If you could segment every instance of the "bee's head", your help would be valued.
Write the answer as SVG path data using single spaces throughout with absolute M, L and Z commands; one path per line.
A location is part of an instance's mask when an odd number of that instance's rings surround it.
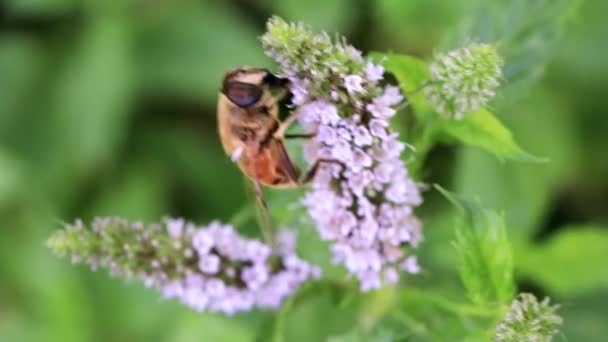
M 239 67 L 231 71 L 227 72 L 222 83 L 221 91 L 231 102 L 240 107 L 244 108 L 252 106 L 261 100 L 264 94 L 274 87 L 282 87 L 287 84 L 287 80 L 275 76 L 265 69 L 246 67 Z

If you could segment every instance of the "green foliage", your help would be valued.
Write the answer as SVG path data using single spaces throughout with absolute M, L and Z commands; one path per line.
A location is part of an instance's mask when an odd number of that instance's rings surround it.
M 443 125 L 441 131 L 450 137 L 464 144 L 481 148 L 493 154 L 501 161 L 507 160 L 511 160 L 531 162 L 538 162 L 544 160 L 533 156 L 521 149 L 515 141 L 511 132 L 497 119 L 495 115 L 485 109 L 482 109 L 466 116 L 462 120 L 450 122 Z
M 499 42 L 500 50 L 506 61 L 504 72 L 507 84 L 506 95 L 511 96 L 515 93 L 520 93 L 533 82 L 539 79 L 557 46 L 566 26 L 571 20 L 583 1 L 579 0 L 535 0 L 487 1 L 473 0 L 466 9 L 471 15 L 463 18 L 460 28 L 454 31 L 444 43 L 445 47 L 455 48 L 469 40 L 492 43 Z
M 548 240 L 536 245 L 523 246 L 517 250 L 516 266 L 518 271 L 523 276 L 536 282 L 553 292 L 562 296 L 578 295 L 608 287 L 608 269 L 605 264 L 608 257 L 608 231 L 603 227 L 581 225 L 583 226 L 566 226 Z
M 484 293 L 479 286 L 508 278 L 489 271 L 500 260 L 491 246 L 505 246 L 504 231 L 514 247 L 515 281 L 560 298 L 564 338 L 570 341 L 604 341 L 608 333 L 604 318 L 608 299 L 605 267 L 608 217 L 606 199 L 608 161 L 605 157 L 608 97 L 604 96 L 608 87 L 605 0 L 500 0 L 330 2 L 266 1 L 128 1 L 117 4 L 102 1 L 44 0 L 5 0 L 0 30 L 0 324 L 0 341 L 269 341 L 278 316 L 283 321 L 280 336 L 290 341 L 489 341 L 504 313 L 497 292 L 507 298 L 507 287 L 490 286 Z M 323 284 L 279 314 L 258 311 L 229 318 L 194 313 L 176 303 L 159 301 L 156 293 L 52 259 L 43 244 L 57 221 L 97 215 L 122 215 L 132 219 L 156 220 L 165 215 L 180 215 L 202 223 L 216 217 L 227 221 L 247 200 L 241 175 L 220 148 L 216 133 L 215 106 L 219 81 L 226 70 L 237 65 L 272 66 L 257 41 L 266 19 L 275 13 L 289 20 L 301 19 L 315 28 L 342 33 L 363 50 L 388 51 L 384 66 L 398 80 L 410 103 L 392 121 L 415 150 L 406 159 L 420 181 L 445 184 L 465 198 L 479 198 L 485 208 L 497 208 L 504 216 L 476 206 L 477 216 L 458 216 L 460 252 L 473 253 L 475 249 L 462 249 L 480 238 L 482 262 L 469 256 L 462 265 L 450 243 L 454 234 L 454 216 L 437 194 L 425 192 L 425 205 L 419 212 L 425 227 L 425 240 L 420 249 L 421 275 L 404 280 L 395 293 L 361 297 L 344 281 L 345 288 Z M 428 61 L 434 55 L 471 42 L 496 43 L 505 62 L 503 86 L 492 105 L 456 123 L 438 119 L 420 89 L 428 78 Z M 306 259 L 322 264 L 332 279 L 343 279 L 345 270 L 332 266 L 326 243 L 316 241 L 313 227 L 298 220 L 302 210 L 282 205 L 300 198 L 301 190 L 268 192 L 274 219 L 299 228 L 300 248 Z M 468 287 L 482 304 L 468 303 L 465 292 L 458 286 L 458 268 L 467 265 Z M 248 217 L 238 228 L 248 235 L 260 235 Z M 548 159 L 546 163 L 503 163 L 499 161 L 538 161 L 519 146 Z M 295 141 L 288 149 L 296 151 L 300 143 Z
M 460 263 L 460 275 L 470 297 L 475 304 L 488 304 L 505 303 L 511 300 L 514 294 L 513 264 L 511 247 L 507 237 L 504 219 L 501 215 L 483 207 L 478 203 L 469 202 L 459 198 L 438 186 L 438 190 L 449 200 L 460 209 L 462 215 L 456 224 L 456 239 L 454 244 L 459 253 Z
M 582 154 L 577 138 L 576 118 L 572 117 L 572 111 L 567 108 L 564 103 L 545 92 L 536 90 L 532 92 L 520 105 L 502 106 L 500 110 L 514 115 L 503 116 L 506 122 L 517 134 L 518 138 L 524 146 L 534 146 L 534 151 L 539 155 L 546 156 L 549 162 L 545 163 L 499 163 L 491 156 L 472 148 L 461 149 L 458 154 L 454 179 L 454 190 L 466 196 L 478 196 L 490 207 L 503 209 L 509 228 L 510 236 L 515 239 L 529 239 L 539 230 L 557 192 L 567 184 L 581 164 L 580 158 Z M 550 128 L 538 129 L 545 126 L 547 122 L 551 122 Z

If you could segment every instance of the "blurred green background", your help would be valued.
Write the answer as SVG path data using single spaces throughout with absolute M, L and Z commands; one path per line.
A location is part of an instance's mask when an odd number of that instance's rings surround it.
M 605 265 L 608 248 L 608 95 L 608 27 L 605 23 L 606 0 L 588 0 L 562 22 L 553 26 L 535 25 L 535 20 L 553 20 L 552 12 L 542 12 L 543 1 L 495 1 L 480 7 L 478 1 L 379 0 L 375 1 L 267 0 L 200 1 L 174 0 L 87 1 L 71 0 L 5 0 L 0 6 L 0 341 L 249 341 L 270 317 L 269 313 L 242 314 L 234 318 L 194 313 L 174 302 L 163 302 L 155 292 L 55 259 L 44 246 L 45 238 L 64 221 L 101 215 L 116 215 L 155 222 L 165 216 L 183 216 L 201 224 L 215 218 L 227 220 L 246 200 L 242 177 L 223 152 L 216 135 L 215 107 L 218 85 L 224 72 L 235 65 L 273 66 L 263 53 L 257 38 L 263 33 L 265 20 L 272 14 L 309 23 L 315 28 L 342 33 L 364 51 L 393 51 L 428 58 L 439 49 L 472 36 L 487 40 L 499 37 L 507 59 L 507 88 L 495 105 L 497 113 L 527 151 L 552 160 L 546 164 L 501 163 L 484 152 L 470 148 L 437 147 L 431 155 L 424 181 L 439 182 L 454 191 L 478 197 L 488 206 L 505 212 L 515 253 L 519 289 L 551 296 L 563 305 L 564 333 L 569 341 L 606 341 L 608 337 L 608 269 Z M 421 262 L 451 287 L 460 287 L 452 260 L 452 230 L 441 216 L 441 197 L 429 192 L 421 215 L 428 218 Z M 352 308 L 330 310 L 319 316 L 327 298 L 322 297 L 299 311 L 288 325 L 291 334 L 309 342 L 347 331 Z

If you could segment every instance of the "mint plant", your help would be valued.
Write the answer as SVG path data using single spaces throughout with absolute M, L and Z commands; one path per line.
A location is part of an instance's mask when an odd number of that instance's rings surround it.
M 355 336 L 364 340 L 385 336 L 397 339 L 399 330 L 411 330 L 415 334 L 436 340 L 443 337 L 412 316 L 421 313 L 397 303 L 410 300 L 437 311 L 435 319 L 442 323 L 442 310 L 456 316 L 461 338 L 503 341 L 550 340 L 561 320 L 546 300 L 540 303 L 531 295 L 523 294 L 516 297 L 512 248 L 502 214 L 436 186 L 456 210 L 454 225 L 454 242 L 461 280 L 469 300 L 453 298 L 413 284 L 417 277 L 426 277 L 425 260 L 418 257 L 417 249 L 423 241 L 424 217 L 417 212 L 430 188 L 422 173 L 428 152 L 439 143 L 464 144 L 482 148 L 501 160 L 543 162 L 520 148 L 511 133 L 492 112 L 492 100 L 499 94 L 505 65 L 498 43 L 468 43 L 455 49 L 438 53 L 429 61 L 406 55 L 378 52 L 365 56 L 342 37 L 314 31 L 303 23 L 290 23 L 278 17 L 271 17 L 261 41 L 265 53 L 276 62 L 276 74 L 289 79 L 293 97 L 289 109 L 297 114 L 301 129 L 316 135 L 303 146 L 303 158 L 308 164 L 320 158 L 334 160 L 338 163 L 322 165 L 312 183 L 296 201 L 292 216 L 296 216 L 303 227 L 293 226 L 296 232 L 312 226 L 317 234 L 304 237 L 325 242 L 333 263 L 344 272 L 325 272 L 326 265 L 315 265 L 297 252 L 295 234 L 285 231 L 273 232 L 275 246 L 242 235 L 237 227 L 216 222 L 203 226 L 187 223 L 185 219 L 172 219 L 154 224 L 130 222 L 120 218 L 101 218 L 88 225 L 78 221 L 53 234 L 47 244 L 57 254 L 94 268 L 107 268 L 111 275 L 137 280 L 159 291 L 164 298 L 175 298 L 194 310 L 230 315 L 256 309 L 279 310 L 273 321 L 272 339 L 282 341 L 284 322 L 301 298 L 319 295 L 326 290 L 356 297 L 364 308 L 355 327 L 342 337 Z M 271 214 L 277 218 L 276 209 L 271 204 Z

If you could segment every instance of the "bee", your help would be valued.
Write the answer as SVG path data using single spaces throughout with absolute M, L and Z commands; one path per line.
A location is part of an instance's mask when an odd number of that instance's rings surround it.
M 284 145 L 284 139 L 295 138 L 311 138 L 315 134 L 286 134 L 287 129 L 297 120 L 298 111 L 293 111 L 282 123 L 279 118 L 279 103 L 288 93 L 289 80 L 276 76 L 264 69 L 249 67 L 239 67 L 225 73 L 219 96 L 217 112 L 219 134 L 224 150 L 238 166 L 245 176 L 253 181 L 256 196 L 267 215 L 267 206 L 263 195 L 262 186 L 277 188 L 292 188 L 301 186 L 312 180 L 322 162 L 334 162 L 331 160 L 321 159 L 314 162 L 309 170 L 303 175 L 300 170 L 292 161 Z

